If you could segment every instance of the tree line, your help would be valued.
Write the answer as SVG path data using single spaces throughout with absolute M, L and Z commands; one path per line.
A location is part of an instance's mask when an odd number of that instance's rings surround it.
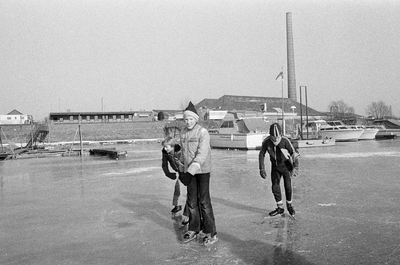
M 392 113 L 391 105 L 390 107 L 382 101 L 374 102 L 369 104 L 365 110 L 365 112 L 369 118 L 378 119 L 391 118 L 395 118 Z M 354 116 L 355 112 L 353 107 L 348 106 L 342 99 L 337 101 L 333 101 L 329 104 L 328 109 L 334 119 L 344 119 L 350 116 Z

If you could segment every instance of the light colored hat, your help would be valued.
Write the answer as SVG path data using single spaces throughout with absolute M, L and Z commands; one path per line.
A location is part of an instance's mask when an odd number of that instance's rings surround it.
M 183 117 L 188 116 L 195 118 L 196 122 L 197 121 L 199 120 L 199 116 L 195 108 L 195 107 L 192 102 L 189 102 L 189 104 L 186 109 L 185 108 L 183 115 L 185 116 Z

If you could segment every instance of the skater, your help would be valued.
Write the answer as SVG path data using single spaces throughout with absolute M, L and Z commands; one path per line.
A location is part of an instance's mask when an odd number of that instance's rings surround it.
M 181 160 L 183 164 L 183 168 L 181 172 L 183 172 L 180 177 L 182 181 L 187 187 L 187 202 L 189 210 L 189 225 L 188 230 L 184 235 L 183 240 L 186 244 L 197 237 L 198 233 L 202 230 L 205 235 L 203 242 L 205 246 L 212 244 L 218 241 L 214 215 L 209 190 L 211 166 L 211 156 L 210 137 L 208 131 L 198 124 L 199 116 L 191 101 L 188 106 L 184 111 L 183 116 L 185 122 L 187 126 L 181 133 L 181 141 L 182 153 Z
M 170 172 L 169 165 L 174 171 L 179 173 L 179 168 L 181 152 L 181 147 L 173 137 L 167 136 L 162 143 L 163 146 L 162 151 L 162 168 L 166 176 L 172 180 L 176 180 L 175 185 L 172 204 L 175 207 L 170 211 L 175 214 L 182 210 L 182 206 L 179 203 L 179 198 L 181 194 L 180 187 L 180 182 L 175 172 Z M 188 210 L 185 201 L 184 211 L 182 217 L 182 227 L 188 223 Z
M 270 216 L 273 216 L 284 213 L 284 209 L 280 185 L 281 176 L 283 177 L 286 200 L 286 206 L 287 210 L 292 217 L 296 214 L 292 204 L 292 192 L 291 177 L 297 177 L 299 166 L 298 156 L 299 157 L 298 153 L 293 146 L 289 139 L 282 135 L 282 131 L 280 126 L 277 122 L 270 126 L 270 135 L 263 141 L 261 149 L 259 153 L 259 164 L 260 176 L 264 179 L 268 176 L 266 175 L 264 160 L 266 152 L 269 154 L 271 163 L 271 174 L 272 192 L 276 202 L 277 208 L 269 213 Z

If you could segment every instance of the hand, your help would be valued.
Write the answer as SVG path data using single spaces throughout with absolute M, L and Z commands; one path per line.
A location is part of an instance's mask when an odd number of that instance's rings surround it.
M 296 168 L 295 167 L 291 173 L 291 177 L 297 177 L 298 175 L 298 169 Z
M 193 177 L 193 175 L 188 172 L 184 173 L 180 173 L 179 175 L 179 179 L 183 185 L 188 186 L 190 183 Z
M 166 176 L 171 179 L 174 180 L 175 180 L 177 176 L 176 177 L 176 173 L 168 173 Z
M 267 175 L 266 171 L 263 169 L 262 170 L 261 168 L 260 173 L 261 178 L 266 179 Z

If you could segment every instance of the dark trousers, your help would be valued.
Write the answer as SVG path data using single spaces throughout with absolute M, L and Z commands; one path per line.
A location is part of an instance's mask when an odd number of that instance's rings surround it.
M 283 166 L 272 166 L 271 170 L 271 174 L 272 192 L 274 196 L 276 202 L 278 202 L 282 201 L 282 197 L 280 185 L 281 177 L 283 177 L 286 200 L 287 201 L 291 201 L 292 199 L 292 191 L 291 178 L 290 174 L 285 165 L 281 165 Z
M 202 229 L 204 233 L 209 233 L 213 236 L 217 233 L 216 230 L 215 220 L 212 206 L 211 201 L 209 189 L 210 179 L 210 173 L 203 174 L 195 174 L 190 183 L 187 187 L 187 204 L 189 211 L 189 226 L 188 230 L 198 232 Z

